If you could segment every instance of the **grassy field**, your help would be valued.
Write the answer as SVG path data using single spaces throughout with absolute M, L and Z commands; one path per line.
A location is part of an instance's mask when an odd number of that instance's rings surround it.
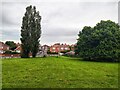
M 118 86 L 118 63 L 97 62 L 93 62 L 83 61 L 76 58 L 64 57 L 49 57 L 45 58 L 35 58 L 23 59 L 19 58 L 5 59 L 2 60 L 2 87 L 5 88 L 117 88 Z

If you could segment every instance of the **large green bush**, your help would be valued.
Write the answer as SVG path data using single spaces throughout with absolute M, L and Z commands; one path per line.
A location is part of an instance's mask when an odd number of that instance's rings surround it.
M 75 53 L 79 56 L 85 58 L 83 59 L 91 60 L 108 61 L 119 61 L 120 59 L 120 26 L 116 23 L 109 20 L 105 21 L 101 21 L 100 23 L 96 24 L 96 26 L 92 28 L 87 26 L 84 27 L 82 31 L 79 32 L 78 36 L 79 36 L 77 43 L 76 50 L 75 48 Z

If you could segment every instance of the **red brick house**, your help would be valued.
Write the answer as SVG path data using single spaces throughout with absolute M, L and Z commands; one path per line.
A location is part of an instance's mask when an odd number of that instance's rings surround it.
M 46 45 L 41 46 L 40 44 L 39 49 L 37 55 L 38 57 L 42 57 L 47 56 L 47 52 L 49 51 L 49 47 L 50 46 Z
M 2 54 L 6 51 L 9 50 L 9 46 L 0 41 L 0 54 Z
M 74 51 L 75 49 L 76 44 L 72 44 L 71 47 L 71 51 Z
M 58 53 L 58 52 L 70 50 L 70 46 L 66 44 L 63 44 L 57 43 L 53 45 L 50 47 L 50 52 L 54 52 Z
M 17 43 L 16 44 L 17 47 L 21 45 L 19 42 Z
M 21 53 L 22 47 L 21 49 L 21 44 L 20 43 L 16 43 L 16 47 L 17 46 L 15 50 L 14 51 L 18 53 Z
M 49 50 L 49 46 L 48 45 L 44 45 L 40 48 L 42 48 L 47 51 Z
M 15 52 L 20 53 L 21 53 L 21 46 L 22 45 L 18 46 L 17 47 L 15 50 Z

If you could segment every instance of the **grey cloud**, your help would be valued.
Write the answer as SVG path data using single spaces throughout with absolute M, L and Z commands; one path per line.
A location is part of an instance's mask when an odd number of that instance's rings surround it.
M 12 26 L 17 26 L 21 24 L 21 20 L 19 19 L 21 19 L 21 15 L 20 11 L 24 11 L 20 9 L 23 7 L 21 7 L 22 5 L 21 4 L 17 4 L 17 5 L 14 3 L 3 3 L 2 7 L 3 5 L 2 10 L 2 24 L 5 26 L 10 26 L 14 25 Z
M 17 33 L 17 31 L 13 29 L 14 30 L 10 31 L 6 30 L 2 31 L 2 39 L 3 41 L 10 40 L 11 42 L 11 40 L 15 41 L 13 40 L 17 41 L 18 41 L 20 36 L 19 33 L 18 31 Z
M 69 28 L 52 28 L 54 29 L 50 29 L 49 31 L 42 33 L 42 35 L 47 36 L 51 35 L 51 36 L 55 37 L 56 36 L 67 36 L 65 37 L 69 36 L 73 36 L 78 33 L 77 30 L 76 30 Z
M 43 37 L 43 36 L 41 37 L 41 42 L 42 44 L 44 43 L 44 44 L 48 44 L 49 45 L 49 44 L 55 44 L 55 43 L 67 43 L 67 44 L 75 44 L 76 43 L 76 39 L 77 37 L 76 36 L 69 36 L 68 38 L 67 36 L 56 36 L 56 37 L 50 36 L 50 35 L 48 37 Z M 46 40 L 47 40 L 47 43 Z M 50 43 L 48 44 L 48 43 Z M 48 39 L 49 38 L 49 39 Z M 48 39 L 48 40 L 47 39 Z
M 2 17 L 2 25 L 6 25 L 7 26 L 12 25 L 16 25 L 15 21 L 11 20 L 7 18 L 8 15 L 7 14 L 3 14 Z
M 20 29 L 22 22 L 22 18 L 25 12 L 25 8 L 29 5 L 35 5 L 38 11 L 40 11 L 40 15 L 42 16 L 41 27 L 42 27 L 41 44 L 49 44 L 57 42 L 76 43 L 77 35 L 80 30 L 85 26 L 93 26 L 98 22 L 101 20 L 106 20 L 110 19 L 116 22 L 117 22 L 118 18 L 117 9 L 117 2 L 108 2 L 110 1 L 104 2 L 76 2 L 72 0 L 71 1 L 73 2 L 58 2 L 53 0 L 54 2 L 47 1 L 34 2 L 33 0 L 27 1 L 28 0 L 20 1 L 12 0 L 13 2 L 6 1 L 1 5 L 3 6 L 2 11 L 2 20 L 3 26 L 2 31 L 4 41 L 5 40 L 12 39 L 10 40 L 21 41 L 19 40 L 20 36 Z M 80 0 L 76 0 L 78 1 Z

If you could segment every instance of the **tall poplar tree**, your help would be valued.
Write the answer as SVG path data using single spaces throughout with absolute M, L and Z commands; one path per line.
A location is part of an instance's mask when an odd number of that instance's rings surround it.
M 41 35 L 41 24 L 40 26 L 41 16 L 40 17 L 39 12 L 36 12 L 36 7 L 34 6 L 33 8 L 31 5 L 27 7 L 26 10 L 25 14 L 23 18 L 21 30 L 21 37 L 20 39 L 22 44 L 21 45 L 22 49 L 21 56 L 23 58 L 28 58 L 29 56 L 30 51 L 32 53 L 32 57 L 35 57 L 38 51 L 39 45 L 39 39 Z

